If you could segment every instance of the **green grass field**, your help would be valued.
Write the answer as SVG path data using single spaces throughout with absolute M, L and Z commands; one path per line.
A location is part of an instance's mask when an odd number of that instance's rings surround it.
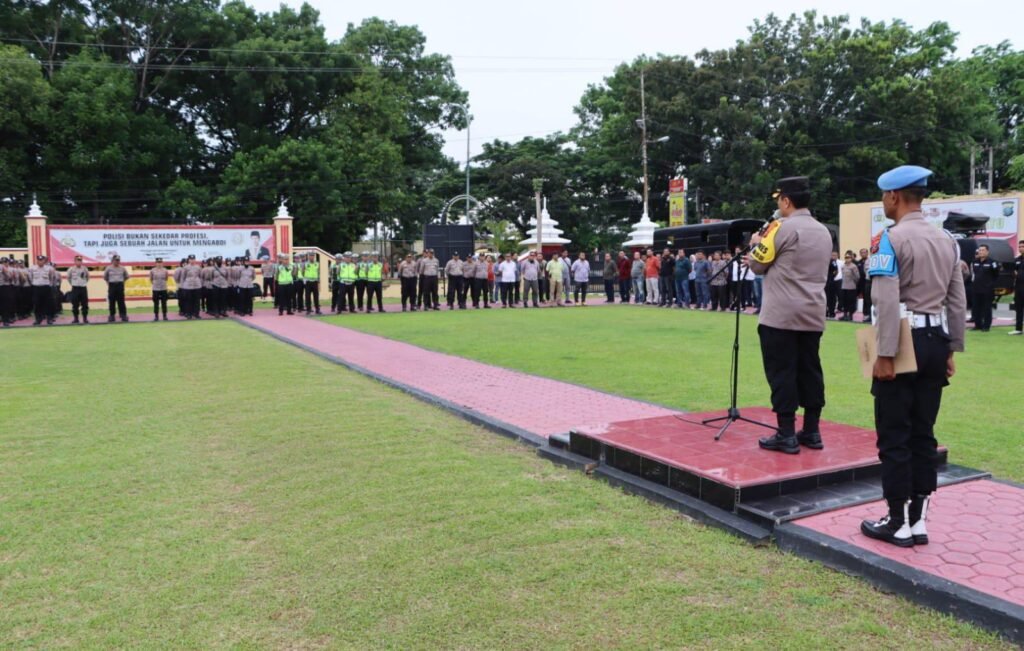
M 386 318 L 359 315 L 329 318 L 335 323 L 494 364 L 693 411 L 724 409 L 729 404 L 728 381 L 734 322 L 733 314 L 620 306 L 534 310 L 530 309 L 412 313 Z M 956 356 L 958 373 L 945 393 L 936 432 L 941 443 L 949 447 L 952 462 L 988 470 L 1003 478 L 1024 482 L 1024 439 L 1021 435 L 1020 404 L 1024 389 L 1024 374 L 1020 370 L 1024 341 L 1005 336 L 1006 328 L 986 333 L 967 332 L 966 354 Z M 869 381 L 862 377 L 854 339 L 859 324 L 828 322 L 821 348 L 828 402 L 823 418 L 873 428 L 873 408 Z M 756 330 L 756 316 L 741 318 L 740 405 L 770 405 Z
M 718 648 L 1009 648 L 991 635 L 869 588 L 865 583 L 768 548 L 757 548 L 538 457 L 528 449 L 233 322 L 23 330 L 3 332 L 3 416 L 0 420 L 0 641 L 13 648 Z M 571 339 L 572 346 L 537 363 L 551 374 L 593 354 L 599 374 L 613 380 L 617 368 L 646 364 L 653 398 L 679 401 L 665 381 L 685 390 L 687 364 L 654 360 L 642 344 L 614 358 L 600 341 Z M 516 315 L 494 315 L 487 347 L 517 346 Z M 682 323 L 674 314 L 615 315 L 552 314 L 551 324 L 584 318 Z M 421 327 L 471 329 L 476 315 L 428 315 Z M 379 323 L 417 328 L 417 318 L 387 317 Z M 721 391 L 714 380 L 701 398 L 712 402 Z M 702 349 L 704 364 L 718 357 Z

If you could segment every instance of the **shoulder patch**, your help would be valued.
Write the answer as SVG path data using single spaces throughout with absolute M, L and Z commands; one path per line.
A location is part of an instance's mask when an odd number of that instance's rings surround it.
M 877 253 L 882 234 L 886 231 L 882 231 L 872 237 L 870 245 L 870 253 Z
M 893 277 L 898 276 L 899 271 L 895 251 L 891 243 L 888 231 L 884 231 L 880 234 L 877 246 L 873 245 L 872 252 L 869 258 L 868 267 L 868 275 L 872 277 Z
M 781 220 L 775 220 L 768 226 L 762 239 L 751 251 L 751 257 L 758 262 L 764 264 L 769 264 L 773 262 L 777 253 L 775 243 L 775 237 L 781 225 Z

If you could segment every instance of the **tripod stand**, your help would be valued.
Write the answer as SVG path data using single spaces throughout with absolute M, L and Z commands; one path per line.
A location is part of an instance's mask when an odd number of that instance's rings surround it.
M 776 431 L 775 427 L 742 416 L 737 406 L 738 392 L 738 379 L 740 340 L 740 316 L 742 311 L 741 302 L 741 292 L 737 292 L 733 306 L 735 316 L 734 337 L 732 352 L 730 382 L 731 400 L 726 415 L 703 420 L 701 424 L 710 424 L 725 421 L 713 439 L 719 441 L 728 428 L 737 421 L 741 421 Z M 742 282 L 742 278 L 748 267 L 737 262 L 739 269 L 738 282 Z M 732 267 L 732 263 L 718 271 L 717 275 Z M 740 255 L 741 257 L 750 251 L 749 245 Z

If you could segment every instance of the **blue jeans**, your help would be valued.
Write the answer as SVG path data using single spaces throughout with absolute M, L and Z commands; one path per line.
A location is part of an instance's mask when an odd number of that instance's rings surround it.
M 763 277 L 757 276 L 754 280 L 753 290 L 754 296 L 754 303 L 757 309 L 761 309 L 763 290 Z
M 698 307 L 709 307 L 711 300 L 709 283 L 705 280 L 696 280 L 697 300 Z
M 675 288 L 675 304 L 681 306 L 689 306 L 690 302 L 689 285 L 689 279 L 685 276 L 677 276 L 674 278 Z
M 634 302 L 638 304 L 643 303 L 646 299 L 644 277 L 632 277 L 632 281 L 634 297 Z

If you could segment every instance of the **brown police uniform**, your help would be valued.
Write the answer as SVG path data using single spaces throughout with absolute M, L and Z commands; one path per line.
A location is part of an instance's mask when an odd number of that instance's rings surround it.
M 818 424 L 821 411 L 825 404 L 824 380 L 819 354 L 820 339 L 825 328 L 825 293 L 826 271 L 833 247 L 830 232 L 813 217 L 808 209 L 802 208 L 768 225 L 762 241 L 752 250 L 749 266 L 756 274 L 763 274 L 763 295 L 758 329 L 766 377 L 771 389 L 771 401 L 779 426 L 779 437 L 760 441 L 761 447 L 791 453 L 799 452 L 798 441 L 812 448 L 822 448 Z M 803 429 L 798 436 L 795 428 L 795 415 L 799 406 L 804 408 Z M 784 443 L 781 447 L 772 444 L 772 440 Z M 799 188 L 808 182 L 804 179 Z M 794 192 L 810 192 L 803 189 Z

